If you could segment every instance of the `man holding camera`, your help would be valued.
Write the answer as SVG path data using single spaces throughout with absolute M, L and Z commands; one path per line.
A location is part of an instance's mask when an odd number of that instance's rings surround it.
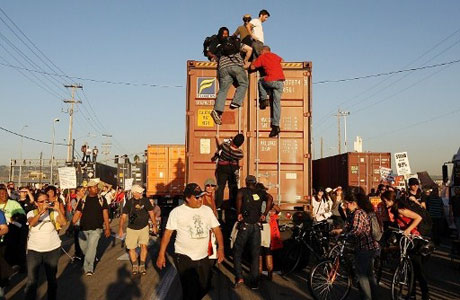
M 78 204 L 72 220 L 73 224 L 76 224 L 80 219 L 80 226 L 79 243 L 84 254 L 84 262 L 83 266 L 86 276 L 92 276 L 94 273 L 94 264 L 96 257 L 96 252 L 98 244 L 103 228 L 103 224 L 105 224 L 104 234 L 107 239 L 111 235 L 107 202 L 102 196 L 98 195 L 99 187 L 98 189 L 99 180 L 90 180 L 87 185 L 88 191 L 88 195 L 82 198 Z
M 234 245 L 235 288 L 245 283 L 242 274 L 242 254 L 247 243 L 249 243 L 249 251 L 251 255 L 250 272 L 250 285 L 251 289 L 258 289 L 259 265 L 259 256 L 261 244 L 261 226 L 260 222 L 263 222 L 272 205 L 272 200 L 267 198 L 266 194 L 256 188 L 257 181 L 255 176 L 249 175 L 246 179 L 246 187 L 239 189 L 236 200 L 236 206 L 238 217 L 238 233 Z M 261 215 L 262 201 L 267 201 L 265 212 Z
M 139 185 L 133 185 L 131 190 L 133 197 L 126 204 L 123 209 L 123 213 L 120 219 L 119 228 L 119 236 L 123 237 L 123 227 L 128 216 L 128 224 L 125 243 L 129 250 L 129 254 L 132 265 L 132 275 L 136 275 L 140 273 L 145 276 L 146 272 L 145 263 L 148 251 L 147 247 L 149 240 L 149 217 L 153 224 L 153 232 L 157 234 L 157 225 L 153 207 L 150 201 L 143 196 L 144 189 Z M 140 258 L 140 262 L 139 265 L 136 250 L 139 244 L 141 249 Z

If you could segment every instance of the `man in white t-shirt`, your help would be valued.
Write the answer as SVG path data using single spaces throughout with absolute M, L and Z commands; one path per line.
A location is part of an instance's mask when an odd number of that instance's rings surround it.
M 263 9 L 259 12 L 259 18 L 257 19 L 253 19 L 248 23 L 246 25 L 247 30 L 251 33 L 251 36 L 253 40 L 252 48 L 253 48 L 255 55 L 257 58 L 259 56 L 262 50 L 262 48 L 264 44 L 264 35 L 262 23 L 266 21 L 270 16 L 269 12 L 267 10 Z
M 57 281 L 56 277 L 58 261 L 60 256 L 61 241 L 56 228 L 60 228 L 66 224 L 66 219 L 60 212 L 59 205 L 55 202 L 56 205 L 50 206 L 48 195 L 39 191 L 36 197 L 37 209 L 30 211 L 27 215 L 28 222 L 30 227 L 28 243 L 27 247 L 28 251 L 27 256 L 27 281 L 25 289 L 25 299 L 35 299 L 39 280 L 39 272 L 42 265 L 44 266 L 48 284 L 47 294 L 49 299 L 56 299 L 57 287 Z
M 211 267 L 208 257 L 210 254 L 208 251 L 210 237 L 209 234 L 211 229 L 214 233 L 218 243 L 217 257 L 220 264 L 224 259 L 224 247 L 222 233 L 220 229 L 219 224 L 211 208 L 207 206 L 203 205 L 202 197 L 205 193 L 201 189 L 197 183 L 191 183 L 186 186 L 184 191 L 185 203 L 172 210 L 169 216 L 164 234 L 161 243 L 159 254 L 156 263 L 157 266 L 160 270 L 166 266 L 166 260 L 165 255 L 167 246 L 174 231 L 177 232 L 175 243 L 175 251 L 174 260 L 181 282 L 184 299 L 202 299 L 206 294 L 209 287 Z

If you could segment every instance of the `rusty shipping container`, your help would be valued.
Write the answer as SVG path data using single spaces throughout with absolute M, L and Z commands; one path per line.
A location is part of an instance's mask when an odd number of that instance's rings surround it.
M 370 193 L 370 190 L 377 187 L 381 182 L 380 167 L 391 168 L 391 153 L 380 153 L 366 152 L 360 153 L 354 152 L 350 152 L 339 155 L 318 159 L 313 161 L 313 185 L 315 188 L 322 187 L 324 188 L 329 187 L 334 188 L 340 185 L 341 187 L 358 186 L 363 188 L 366 193 Z
M 170 145 L 156 144 L 154 145 L 148 145 L 147 150 L 147 196 L 166 196 L 168 195 L 173 196 L 182 194 L 185 182 L 185 145 Z
M 244 178 L 248 175 L 254 175 L 269 188 L 269 192 L 274 196 L 275 201 L 281 204 L 283 209 L 287 209 L 308 204 L 311 194 L 311 104 L 312 66 L 311 62 L 283 62 L 283 68 L 286 79 L 281 101 L 281 135 L 277 138 L 267 138 L 270 131 L 270 109 L 262 110 L 258 109 L 257 73 L 249 74 L 249 86 L 242 107 L 234 111 L 228 108 L 235 91 L 233 87 L 228 91 L 225 111 L 222 117 L 223 124 L 219 127 L 215 125 L 210 115 L 214 105 L 218 87 L 216 64 L 211 62 L 187 61 L 187 67 L 186 141 L 186 181 L 202 184 L 206 178 L 214 177 L 215 163 L 211 162 L 211 158 L 216 150 L 215 136 L 217 131 L 222 139 L 233 138 L 238 132 L 245 134 L 245 142 L 242 147 L 245 156 L 240 165 L 240 186 L 244 185 Z

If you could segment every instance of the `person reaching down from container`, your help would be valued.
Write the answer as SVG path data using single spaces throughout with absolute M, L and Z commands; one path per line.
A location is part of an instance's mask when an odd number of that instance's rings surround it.
M 230 109 L 236 109 L 242 106 L 243 101 L 248 87 L 248 77 L 245 68 L 249 68 L 249 59 L 252 54 L 252 48 L 241 43 L 239 39 L 235 37 L 224 37 L 220 40 L 218 62 L 218 69 L 219 89 L 211 116 L 217 125 L 222 125 L 222 121 L 221 117 L 225 108 L 225 102 L 227 98 L 227 94 L 229 89 L 232 84 L 236 86 L 234 97 L 230 105 Z M 244 60 L 239 52 L 245 52 L 246 54 Z
M 263 9 L 259 12 L 259 18 L 250 20 L 250 22 L 246 24 L 247 31 L 250 33 L 253 41 L 252 46 L 254 49 L 254 53 L 256 57 L 260 55 L 261 55 L 263 44 L 264 46 L 264 33 L 262 23 L 266 21 L 267 21 L 270 16 L 269 12 L 267 10 Z
M 206 38 L 203 44 L 203 54 L 210 60 L 208 61 L 217 62 L 220 55 L 220 51 L 222 50 L 220 47 L 221 43 L 229 36 L 229 32 L 228 28 L 224 27 L 222 27 L 218 30 L 218 34 Z
M 281 97 L 283 90 L 285 78 L 281 64 L 284 60 L 273 52 L 272 54 L 270 47 L 265 45 L 262 50 L 261 55 L 254 61 L 252 63 L 250 68 L 254 70 L 261 67 L 266 75 L 260 78 L 258 83 L 259 95 L 259 107 L 263 110 L 270 105 L 269 95 L 272 96 L 271 127 L 271 131 L 268 137 L 276 137 L 280 132 L 281 104 Z
M 174 231 L 176 231 L 174 261 L 182 286 L 183 299 L 197 300 L 203 298 L 206 294 L 208 290 L 210 282 L 211 265 L 208 258 L 209 230 L 212 230 L 216 236 L 218 244 L 217 255 L 217 260 L 220 264 L 224 259 L 224 246 L 222 234 L 217 219 L 210 208 L 204 205 L 202 197 L 204 193 L 197 183 L 188 183 L 184 190 L 185 203 L 173 209 L 169 215 L 165 231 L 162 238 L 156 265 L 161 271 L 166 265 L 166 250 Z
M 120 219 L 119 228 L 119 236 L 123 238 L 123 227 L 127 218 L 129 220 L 126 237 L 126 245 L 129 250 L 129 254 L 132 265 L 132 275 L 137 275 L 137 273 L 146 274 L 146 269 L 145 264 L 148 252 L 149 232 L 149 218 L 153 224 L 153 233 L 157 233 L 156 219 L 154 213 L 154 209 L 149 200 L 143 197 L 144 189 L 138 184 L 132 186 L 131 190 L 133 198 L 129 199 L 123 209 L 123 213 Z M 138 263 L 138 259 L 136 251 L 138 244 L 140 247 L 140 263 Z

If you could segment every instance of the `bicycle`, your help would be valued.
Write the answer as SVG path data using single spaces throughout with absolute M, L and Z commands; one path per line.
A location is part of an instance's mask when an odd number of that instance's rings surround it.
M 328 255 L 328 259 L 321 262 L 312 269 L 309 280 L 309 283 L 312 295 L 315 299 L 332 299 L 337 300 L 346 299 L 351 289 L 354 273 L 351 262 L 352 261 L 351 257 L 353 244 L 350 240 L 350 236 L 346 234 L 342 234 L 337 239 L 337 245 L 332 248 Z
M 391 294 L 393 300 L 400 299 L 409 299 L 412 293 L 414 286 L 414 269 L 410 257 L 409 250 L 413 250 L 415 245 L 414 241 L 419 240 L 425 244 L 429 244 L 428 240 L 420 236 L 415 236 L 413 235 L 405 236 L 404 231 L 397 228 L 388 228 L 393 231 L 395 234 L 400 235 L 399 240 L 399 244 L 400 258 L 399 263 L 394 273 L 391 285 Z
M 287 275 L 291 273 L 300 266 L 307 266 L 311 253 L 319 261 L 325 257 L 329 250 L 329 222 L 325 220 L 326 221 L 319 222 L 312 225 L 310 229 L 305 221 L 298 225 L 290 226 L 293 233 L 291 237 L 285 244 L 283 255 L 283 263 L 281 269 L 282 275 Z

